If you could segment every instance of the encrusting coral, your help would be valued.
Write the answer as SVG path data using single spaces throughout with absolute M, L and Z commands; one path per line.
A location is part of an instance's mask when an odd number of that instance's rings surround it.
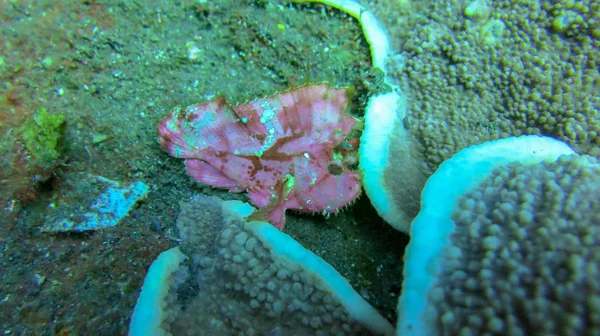
M 129 335 L 146 335 L 368 335 L 372 334 L 393 335 L 393 326 L 362 298 L 331 266 L 269 223 L 247 220 L 254 208 L 240 201 L 223 201 L 213 196 L 199 195 L 182 204 L 177 224 L 182 242 L 180 247 L 164 252 L 150 268 L 132 318 Z
M 528 134 L 550 135 L 568 143 L 581 153 L 600 157 L 600 99 L 598 92 L 600 49 L 600 5 L 595 1 L 445 1 L 407 1 L 383 0 L 368 4 L 389 31 L 390 45 L 397 49 L 397 55 L 390 54 L 384 62 L 387 83 L 393 88 L 389 94 L 371 97 L 365 116 L 365 129 L 361 138 L 360 159 L 366 193 L 381 216 L 399 231 L 409 232 L 411 220 L 419 210 L 419 194 L 427 177 L 431 175 L 443 161 L 462 149 L 485 141 Z M 322 0 L 339 8 L 353 0 Z M 407 177 L 398 180 L 398 174 Z
M 405 125 L 420 141 L 419 150 L 425 155 L 427 176 L 434 172 L 439 164 L 463 148 L 490 140 L 528 134 L 548 135 L 567 142 L 580 153 L 600 157 L 600 97 L 598 91 L 600 52 L 600 4 L 594 0 L 574 1 L 495 1 L 487 0 L 463 1 L 461 6 L 454 1 L 438 1 L 412 2 L 411 12 L 403 13 L 388 10 L 394 1 L 380 1 L 374 10 L 384 18 L 395 45 L 401 47 L 402 61 L 390 65 L 390 73 L 399 79 L 409 102 Z
M 443 163 L 428 181 L 423 192 L 422 209 L 412 225 L 411 241 L 406 251 L 403 290 L 398 305 L 398 333 L 405 335 L 457 334 L 462 335 L 515 335 L 534 334 L 595 335 L 600 332 L 600 247 L 600 163 L 591 156 L 578 156 L 565 144 L 553 139 L 536 136 L 525 136 L 492 141 L 465 149 Z
M 358 140 L 348 137 L 356 123 L 354 118 L 345 114 L 348 102 L 348 91 L 342 88 L 331 88 L 324 84 L 308 85 L 273 96 L 232 107 L 222 98 L 172 111 L 158 126 L 160 146 L 173 156 L 186 159 L 187 172 L 196 180 L 215 187 L 227 189 L 233 192 L 247 191 L 251 202 L 262 209 L 254 215 L 256 219 L 266 219 L 281 230 L 285 222 L 285 209 L 291 209 L 311 213 L 334 213 L 356 199 L 361 191 L 358 174 L 353 171 L 357 163 Z
M 441 294 L 435 304 L 440 316 L 438 328 L 450 334 L 464 333 L 483 334 L 487 332 L 502 335 L 530 334 L 600 335 L 600 195 L 600 164 L 594 157 L 571 155 L 560 157 L 557 161 L 530 166 L 518 164 L 495 170 L 485 181 L 461 197 L 453 214 L 456 230 L 450 238 L 452 247 L 446 247 L 446 260 L 437 284 L 431 293 Z

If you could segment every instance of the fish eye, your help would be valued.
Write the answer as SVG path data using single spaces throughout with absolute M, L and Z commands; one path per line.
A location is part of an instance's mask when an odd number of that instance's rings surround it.
M 330 173 L 337 176 L 342 174 L 343 173 L 343 169 L 341 165 L 337 163 L 331 163 L 328 165 L 328 169 L 329 173 Z

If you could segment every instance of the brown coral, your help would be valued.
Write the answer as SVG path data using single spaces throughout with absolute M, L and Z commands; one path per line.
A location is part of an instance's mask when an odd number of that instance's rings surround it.
M 553 136 L 569 143 L 579 152 L 600 156 L 600 120 L 598 114 L 600 99 L 597 93 L 600 86 L 599 64 L 600 56 L 600 4 L 593 1 L 480 1 L 463 2 L 460 7 L 453 2 L 430 1 L 428 6 L 413 4 L 410 20 L 400 20 L 401 13 L 382 16 L 404 57 L 404 63 L 398 65 L 395 75 L 403 80 L 405 90 L 410 100 L 408 116 L 404 123 L 421 141 L 431 172 L 443 161 L 461 149 L 473 144 L 489 140 L 524 134 L 541 134 Z M 378 6 L 390 6 L 389 2 L 382 1 Z M 406 21 L 411 25 L 408 33 Z M 402 26 L 395 22 L 406 22 Z
M 596 335 L 600 330 L 600 287 L 598 267 L 600 263 L 600 216 L 598 212 L 600 192 L 600 166 L 596 160 L 588 156 L 561 156 L 558 161 L 529 166 L 518 164 L 498 169 L 482 183 L 460 199 L 452 217 L 457 226 L 448 247 L 442 274 L 438 279 L 438 287 L 431 290 L 445 298 L 435 303 L 439 316 L 437 328 L 448 334 L 482 334 L 486 333 L 507 335 L 529 334 Z

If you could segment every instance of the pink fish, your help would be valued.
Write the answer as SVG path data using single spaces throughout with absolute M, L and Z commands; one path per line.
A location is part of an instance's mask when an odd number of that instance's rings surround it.
M 159 140 L 162 148 L 172 156 L 186 159 L 185 163 L 188 174 L 198 181 L 211 186 L 237 192 L 247 191 L 251 202 L 260 209 L 252 215 L 254 219 L 266 220 L 281 230 L 285 223 L 285 210 L 290 209 L 312 213 L 333 213 L 349 204 L 358 197 L 361 191 L 359 174 L 355 172 L 358 144 L 357 139 L 348 137 L 356 124 L 355 119 L 345 113 L 348 103 L 347 89 L 329 87 L 325 84 L 313 84 L 240 105 L 231 106 L 221 97 L 205 103 L 173 110 L 158 126 Z

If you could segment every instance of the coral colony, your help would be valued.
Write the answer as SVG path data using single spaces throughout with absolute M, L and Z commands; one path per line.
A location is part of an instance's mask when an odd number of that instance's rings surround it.
M 348 102 L 348 91 L 343 88 L 331 88 L 325 84 L 313 84 L 237 106 L 231 106 L 221 97 L 208 102 L 174 110 L 158 125 L 160 146 L 172 156 L 186 159 L 185 163 L 188 174 L 198 181 L 214 187 L 226 189 L 232 192 L 247 192 L 252 203 L 260 209 L 253 215 L 253 219 L 267 220 L 281 230 L 285 223 L 285 209 L 291 209 L 309 213 L 331 214 L 347 205 L 358 197 L 361 191 L 358 174 L 351 169 L 357 165 L 358 140 L 348 137 L 356 123 L 354 118 L 345 114 Z

